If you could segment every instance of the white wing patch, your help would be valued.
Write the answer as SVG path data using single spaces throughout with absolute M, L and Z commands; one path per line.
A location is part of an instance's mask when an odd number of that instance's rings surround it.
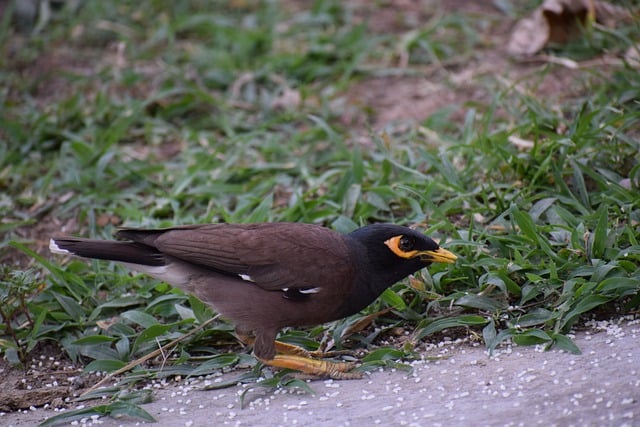
M 311 297 L 314 294 L 320 292 L 321 288 L 319 287 L 312 288 L 282 288 L 284 298 L 294 301 L 304 301 Z
M 246 274 L 238 274 L 238 275 L 242 280 L 250 282 L 254 282 L 250 275 Z
M 298 293 L 305 294 L 314 294 L 320 292 L 321 288 L 320 287 L 316 287 L 314 288 L 301 288 L 295 289 Z M 283 292 L 288 292 L 290 288 L 287 287 L 282 289 Z

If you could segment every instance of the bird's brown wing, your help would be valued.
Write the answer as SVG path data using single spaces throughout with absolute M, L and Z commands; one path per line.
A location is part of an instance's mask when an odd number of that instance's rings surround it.
M 306 224 L 292 223 L 266 223 L 264 224 L 217 224 L 177 227 L 161 230 L 122 229 L 118 232 L 118 236 L 151 246 L 163 253 L 194 264 L 200 265 L 230 274 L 240 275 L 265 289 L 272 290 L 288 288 L 311 288 L 321 286 L 341 280 L 349 281 L 356 275 L 343 236 L 324 227 Z

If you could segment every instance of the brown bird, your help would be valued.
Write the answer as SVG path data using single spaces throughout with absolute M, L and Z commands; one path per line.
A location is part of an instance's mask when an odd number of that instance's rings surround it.
M 311 359 L 312 354 L 301 348 L 276 341 L 277 332 L 284 327 L 315 325 L 343 318 L 356 313 L 371 303 L 389 286 L 434 262 L 453 263 L 457 257 L 426 236 L 410 228 L 389 224 L 373 224 L 358 229 L 348 234 L 341 234 L 321 226 L 296 223 L 262 223 L 258 224 L 225 224 L 191 225 L 160 229 L 123 228 L 115 236 L 123 241 L 110 241 L 65 237 L 51 238 L 50 249 L 55 253 L 120 262 L 133 270 L 142 272 L 192 293 L 212 306 L 218 313 L 232 321 L 241 340 L 253 345 L 254 355 L 266 364 L 274 367 L 294 369 L 308 374 L 336 378 L 353 378 L 359 375 L 350 371 L 354 364 Z

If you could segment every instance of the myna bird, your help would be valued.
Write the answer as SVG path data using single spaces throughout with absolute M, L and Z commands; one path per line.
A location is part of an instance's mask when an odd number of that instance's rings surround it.
M 311 375 L 338 378 L 354 378 L 360 375 L 349 372 L 353 364 L 312 359 L 309 352 L 301 348 L 276 341 L 277 331 L 288 326 L 311 326 L 343 318 L 356 313 L 371 303 L 389 286 L 434 262 L 453 263 L 457 257 L 426 236 L 410 228 L 389 224 L 373 224 L 358 229 L 348 234 L 341 234 L 321 226 L 297 223 L 262 223 L 258 224 L 224 224 L 190 225 L 161 229 L 124 228 L 116 232 L 119 241 L 94 240 L 71 237 L 54 237 L 50 242 L 50 250 L 55 253 L 120 262 L 133 270 L 144 273 L 194 294 L 236 325 L 238 336 L 245 342 L 252 343 L 255 356 L 266 364 L 274 367 L 294 369 Z

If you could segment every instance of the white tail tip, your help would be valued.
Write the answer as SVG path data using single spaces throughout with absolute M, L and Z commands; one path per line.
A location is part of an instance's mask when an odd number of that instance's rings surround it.
M 50 239 L 49 246 L 49 250 L 53 253 L 66 255 L 70 255 L 73 254 L 69 251 L 65 249 L 60 248 L 57 244 L 54 239 Z

